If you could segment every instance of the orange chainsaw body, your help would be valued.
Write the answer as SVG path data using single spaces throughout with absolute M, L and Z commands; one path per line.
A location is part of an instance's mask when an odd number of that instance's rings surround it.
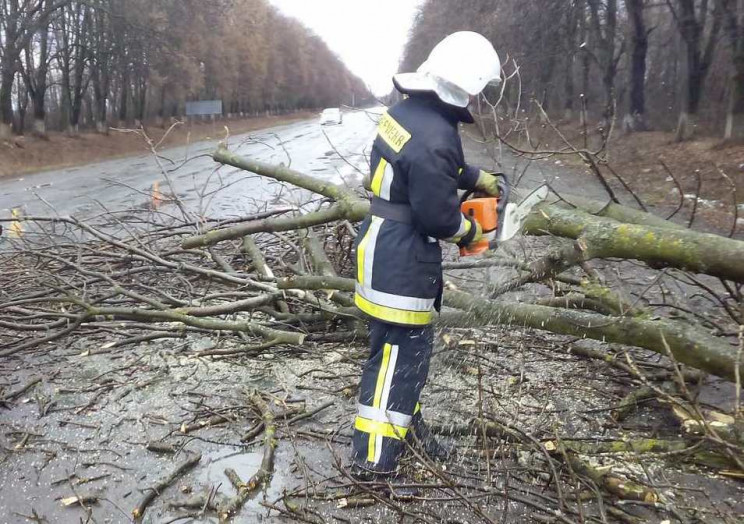
M 483 238 L 478 242 L 465 247 L 460 247 L 460 256 L 470 256 L 479 254 L 488 250 L 490 241 L 495 237 L 495 233 L 498 226 L 498 198 L 494 197 L 483 197 L 481 198 L 474 198 L 464 201 L 461 205 L 461 209 L 462 213 L 472 218 L 481 225 L 483 232 Z

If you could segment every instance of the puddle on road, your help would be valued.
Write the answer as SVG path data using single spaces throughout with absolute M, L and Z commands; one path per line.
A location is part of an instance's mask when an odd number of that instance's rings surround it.
M 221 450 L 204 453 L 201 461 L 195 470 L 192 482 L 183 481 L 179 484 L 191 485 L 194 494 L 207 494 L 213 488 L 219 487 L 217 500 L 238 494 L 223 471 L 228 468 L 232 468 L 244 482 L 248 482 L 260 467 L 263 459 L 263 446 L 259 445 L 255 451 L 242 451 Z M 288 445 L 282 443 L 276 448 L 274 471 L 267 490 L 256 490 L 231 522 L 243 524 L 273 520 L 266 517 L 267 509 L 260 504 L 264 501 L 272 503 L 281 497 L 284 492 L 289 491 L 298 483 L 289 473 L 294 454 Z M 164 513 L 151 512 L 151 518 L 156 518 L 153 522 L 170 519 L 188 513 L 188 511 L 173 509 Z M 209 516 L 199 522 L 218 522 L 217 518 L 212 514 L 211 521 Z M 300 447 L 307 451 L 304 445 Z M 174 498 L 179 498 L 177 494 Z
M 215 486 L 221 484 L 220 492 L 232 496 L 237 494 L 224 472 L 228 468 L 232 468 L 244 482 L 248 482 L 253 475 L 259 470 L 263 457 L 263 448 L 259 447 L 256 452 L 233 452 L 221 450 L 202 457 L 203 464 L 196 478 L 197 483 L 203 485 L 208 489 L 213 485 Z M 289 460 L 282 446 L 276 450 L 275 461 L 275 469 L 266 496 L 267 500 L 273 500 L 280 496 L 286 486 L 288 479 L 286 473 L 290 465 Z M 251 513 L 266 511 L 259 503 L 264 497 L 262 491 L 257 491 L 252 499 L 247 502 L 240 514 L 244 516 Z
M 203 467 L 196 480 L 200 483 L 206 485 L 213 485 L 221 484 L 224 486 L 230 486 L 229 480 L 224 473 L 225 468 L 231 468 L 235 470 L 243 481 L 247 482 L 250 478 L 260 467 L 262 461 L 263 455 L 262 451 L 250 452 L 239 451 L 237 452 L 232 452 L 228 450 L 221 450 L 220 452 L 212 453 L 202 457 Z

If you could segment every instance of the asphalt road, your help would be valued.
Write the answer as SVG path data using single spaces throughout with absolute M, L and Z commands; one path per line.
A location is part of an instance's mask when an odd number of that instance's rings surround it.
M 301 198 L 282 191 L 272 182 L 241 170 L 216 164 L 209 155 L 217 146 L 218 141 L 205 141 L 160 152 L 160 160 L 149 154 L 11 178 L 0 179 L 0 218 L 10 217 L 12 209 L 18 209 L 26 216 L 72 215 L 82 219 L 105 210 L 118 210 L 150 206 L 155 185 L 165 194 L 176 193 L 192 212 L 215 218 L 226 218 L 249 214 L 269 204 L 300 203 Z M 314 119 L 231 137 L 228 146 L 238 154 L 274 164 L 282 163 L 302 172 L 338 183 L 358 186 L 368 169 L 368 153 L 374 135 L 377 117 L 382 107 L 366 111 L 346 111 L 342 125 L 322 126 Z M 594 178 L 567 168 L 556 158 L 531 162 L 504 151 L 500 156 L 494 147 L 481 145 L 464 134 L 463 139 L 467 160 L 486 169 L 502 170 L 520 181 L 520 187 L 530 190 L 547 180 L 560 192 L 580 193 L 604 201 L 607 196 Z M 170 188 L 163 173 L 165 169 L 174 187 Z
M 172 193 L 161 170 L 169 170 L 175 191 L 191 210 L 198 210 L 205 216 L 224 218 L 249 213 L 255 210 L 255 204 L 271 200 L 276 196 L 277 186 L 264 179 L 230 167 L 220 167 L 208 156 L 216 147 L 218 141 L 206 141 L 163 151 L 159 162 L 151 155 L 141 155 L 83 166 L 45 172 L 0 180 L 0 217 L 9 217 L 13 208 L 21 208 L 23 215 L 73 215 L 81 218 L 107 210 L 117 210 L 150 205 L 153 185 L 158 184 L 162 193 Z M 362 176 L 357 170 L 366 171 L 366 157 L 375 131 L 377 110 L 345 112 L 342 125 L 321 126 L 316 119 L 281 126 L 230 138 L 229 147 L 233 152 L 267 162 L 284 164 L 314 176 L 358 186 Z

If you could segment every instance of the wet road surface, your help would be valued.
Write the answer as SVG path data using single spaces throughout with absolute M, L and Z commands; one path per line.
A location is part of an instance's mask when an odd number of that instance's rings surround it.
M 275 186 L 260 178 L 231 167 L 219 167 L 209 156 L 216 148 L 218 141 L 205 141 L 160 152 L 160 159 L 147 154 L 78 167 L 0 179 L 0 217 L 9 217 L 13 208 L 20 208 L 25 216 L 72 215 L 80 218 L 106 210 L 116 210 L 148 205 L 154 186 L 166 195 L 172 192 L 162 170 L 168 171 L 176 193 L 190 209 L 198 210 L 205 216 L 224 218 L 250 213 L 256 201 L 264 201 L 274 194 Z M 265 162 L 288 165 L 303 172 L 339 183 L 358 184 L 362 176 L 357 170 L 365 171 L 367 162 L 365 152 L 370 146 L 376 123 L 376 110 L 347 112 L 342 125 L 321 127 L 316 119 L 281 126 L 230 138 L 227 144 L 233 152 Z M 209 196 L 222 187 L 226 188 L 212 198 L 201 198 L 200 194 Z

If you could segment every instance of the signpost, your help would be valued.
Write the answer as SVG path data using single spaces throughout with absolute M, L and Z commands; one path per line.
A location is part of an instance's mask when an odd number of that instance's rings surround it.
M 214 116 L 222 114 L 222 100 L 210 100 L 208 101 L 196 101 L 186 102 L 186 117 L 201 116 Z
M 190 131 L 192 122 L 195 119 L 203 120 L 208 118 L 212 122 L 213 133 L 216 132 L 215 127 L 215 116 L 222 116 L 222 100 L 208 100 L 204 101 L 194 101 L 186 102 L 186 115 L 188 124 L 188 128 Z

